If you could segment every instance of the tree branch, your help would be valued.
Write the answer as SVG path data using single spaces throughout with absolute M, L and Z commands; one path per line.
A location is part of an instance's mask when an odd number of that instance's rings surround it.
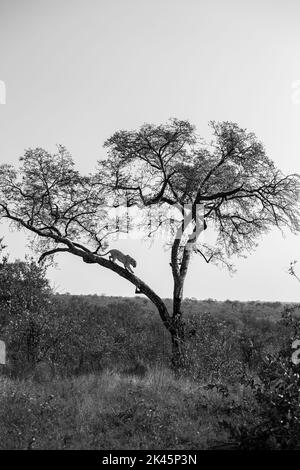
M 42 262 L 46 257 L 54 254 L 60 252 L 70 252 L 70 249 L 66 248 L 56 248 L 54 249 L 53 249 L 43 253 L 39 258 L 38 261 L 38 263 Z

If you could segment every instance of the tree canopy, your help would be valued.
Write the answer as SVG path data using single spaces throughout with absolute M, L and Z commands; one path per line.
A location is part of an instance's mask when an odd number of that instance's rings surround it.
M 281 228 L 288 227 L 293 231 L 298 231 L 298 210 L 299 176 L 295 174 L 284 176 L 267 155 L 263 146 L 254 135 L 230 122 L 210 122 L 212 133 L 212 140 L 208 144 L 199 138 L 194 127 L 189 122 L 172 119 L 165 125 L 155 126 L 147 124 L 136 131 L 119 131 L 104 143 L 108 151 L 108 158 L 101 162 L 99 174 L 105 174 L 107 183 L 115 200 L 140 204 L 144 206 L 163 204 L 179 206 L 205 204 L 205 219 L 207 224 L 212 224 L 218 235 L 216 246 L 217 252 L 222 247 L 228 256 L 254 247 L 256 238 L 274 226 Z

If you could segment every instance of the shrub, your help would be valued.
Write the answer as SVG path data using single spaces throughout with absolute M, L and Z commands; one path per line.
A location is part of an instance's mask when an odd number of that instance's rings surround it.
M 268 355 L 258 371 L 259 382 L 252 381 L 252 389 L 260 408 L 256 424 L 251 427 L 248 422 L 230 429 L 233 436 L 239 442 L 239 446 L 243 449 L 276 449 L 280 450 L 300 448 L 300 370 L 298 352 L 293 348 L 298 346 L 300 334 L 300 319 L 292 314 L 291 309 L 287 309 L 283 315 L 282 323 L 290 333 L 290 343 L 287 348 L 283 348 L 275 355 Z

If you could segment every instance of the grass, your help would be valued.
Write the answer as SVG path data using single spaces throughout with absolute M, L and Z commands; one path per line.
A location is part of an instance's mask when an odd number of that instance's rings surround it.
M 231 387 L 227 397 L 215 389 L 207 390 L 204 384 L 194 382 L 186 378 L 175 378 L 169 369 L 157 367 L 149 371 L 142 377 L 120 373 L 112 370 L 107 370 L 98 375 L 94 374 L 62 379 L 58 378 L 40 383 L 30 379 L 19 381 L 0 377 L 0 449 L 145 449 L 206 449 L 229 439 L 227 432 L 222 424 L 223 421 L 238 422 L 244 414 L 249 415 L 253 400 L 249 391 L 242 386 Z

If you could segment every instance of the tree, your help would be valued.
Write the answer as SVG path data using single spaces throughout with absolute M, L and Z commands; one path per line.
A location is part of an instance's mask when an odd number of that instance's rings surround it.
M 50 348 L 46 340 L 46 333 L 49 320 L 53 322 L 53 317 L 50 313 L 51 302 L 50 301 L 51 290 L 48 281 L 45 276 L 45 268 L 38 265 L 32 260 L 9 262 L 5 255 L 0 263 L 0 332 L 2 336 L 8 344 L 9 355 L 11 363 L 11 371 L 15 371 L 19 367 L 22 371 L 26 371 L 26 365 L 30 368 L 34 367 L 38 361 L 42 358 L 44 352 Z
M 63 146 L 59 146 L 56 154 L 52 155 L 40 148 L 29 149 L 21 159 L 21 167 L 17 170 L 9 165 L 0 165 L 0 207 L 2 217 L 9 219 L 16 227 L 28 229 L 34 236 L 34 247 L 40 254 L 40 261 L 59 252 L 67 252 L 80 257 L 84 262 L 97 264 L 113 271 L 136 286 L 136 292 L 145 294 L 155 305 L 165 326 L 171 335 L 173 347 L 173 364 L 179 366 L 184 355 L 184 323 L 181 306 L 184 285 L 192 254 L 198 254 L 207 262 L 224 263 L 231 268 L 231 257 L 253 249 L 259 237 L 275 226 L 281 229 L 288 227 L 293 233 L 299 230 L 299 211 L 298 206 L 299 176 L 295 174 L 284 176 L 267 156 L 263 146 L 254 135 L 230 122 L 217 123 L 211 121 L 212 141 L 206 144 L 198 135 L 194 127 L 187 121 L 173 119 L 162 125 L 146 124 L 136 131 L 119 131 L 106 141 L 107 157 L 99 162 L 95 173 L 83 177 L 76 171 L 71 157 Z M 169 226 L 170 263 L 174 282 L 173 295 L 173 312 L 169 311 L 161 298 L 144 282 L 133 273 L 100 256 L 109 245 L 113 234 L 125 230 L 123 223 L 112 225 L 110 208 L 138 206 L 146 217 L 151 210 L 151 224 L 142 223 L 150 239 L 160 228 Z M 208 226 L 217 236 L 214 244 L 203 243 L 200 234 Z M 167 211 L 171 208 L 176 210 L 177 217 Z M 199 207 L 205 209 L 200 215 Z

